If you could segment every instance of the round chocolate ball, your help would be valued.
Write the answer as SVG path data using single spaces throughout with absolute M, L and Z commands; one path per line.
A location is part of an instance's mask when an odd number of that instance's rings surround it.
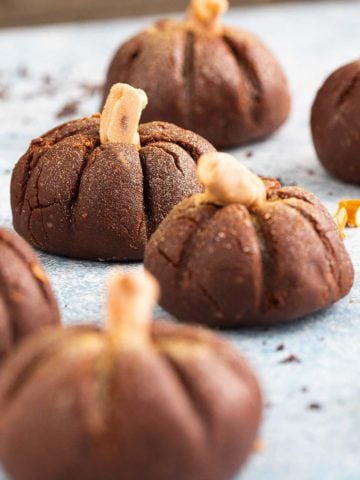
M 168 123 L 155 122 L 137 125 L 144 104 L 135 104 L 143 99 L 144 93 L 125 85 L 117 85 L 109 97 L 109 103 L 102 114 L 66 123 L 32 141 L 31 145 L 14 169 L 11 186 L 11 198 L 14 226 L 17 232 L 34 246 L 49 253 L 78 258 L 97 260 L 142 260 L 146 241 L 172 207 L 189 195 L 202 190 L 196 179 L 196 162 L 201 154 L 214 149 L 207 141 L 192 132 L 184 130 Z
M 325 82 L 318 92 L 312 108 L 311 119 L 311 126 L 314 145 L 318 156 L 322 164 L 329 173 L 341 180 L 350 183 L 360 184 L 360 60 L 342 67 L 333 73 Z
M 7 362 L 0 383 L 0 459 L 13 480 L 77 479 L 82 480 L 151 480 L 188 479 L 230 480 L 246 459 L 252 450 L 261 415 L 261 394 L 256 378 L 245 360 L 228 342 L 204 330 L 160 321 L 153 324 L 149 320 L 149 285 L 139 286 L 137 279 L 115 279 L 110 292 L 110 326 L 106 331 L 87 326 L 48 330 L 30 339 Z
M 231 147 L 266 137 L 278 129 L 288 117 L 290 104 L 287 82 L 279 63 L 265 45 L 254 35 L 246 31 L 221 25 L 219 19 L 220 14 L 227 8 L 227 0 L 193 0 L 186 21 L 162 20 L 124 43 L 115 54 L 108 69 L 104 93 L 104 100 L 115 82 L 124 82 L 145 90 L 150 97 L 150 105 L 143 117 L 145 121 L 160 120 L 171 122 L 202 135 L 217 147 Z
M 58 324 L 60 320 L 59 311 L 47 277 L 36 255 L 28 244 L 17 235 L 6 229 L 0 227 L 0 362 L 26 337 L 44 326 Z
M 215 153 L 202 156 L 198 167 L 205 189 L 205 194 L 196 195 L 184 201 L 173 209 L 151 238 L 145 253 L 145 266 L 159 281 L 162 291 L 160 303 L 166 310 L 185 322 L 190 320 L 216 327 L 232 328 L 289 321 L 327 307 L 346 295 L 352 287 L 354 274 L 353 267 L 339 230 L 330 214 L 314 195 L 298 187 L 282 187 L 278 182 L 262 181 L 231 157 L 224 154 Z

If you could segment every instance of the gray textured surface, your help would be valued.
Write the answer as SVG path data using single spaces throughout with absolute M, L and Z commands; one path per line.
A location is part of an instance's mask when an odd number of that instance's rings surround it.
M 240 478 L 244 480 L 358 480 L 360 476 L 360 329 L 359 284 L 357 280 L 350 296 L 328 310 L 290 325 L 266 330 L 253 330 L 230 334 L 230 338 L 250 358 L 263 384 L 267 404 L 261 435 L 265 450 L 253 456 Z M 294 99 L 292 116 L 285 128 L 267 142 L 233 151 L 259 174 L 279 176 L 286 183 L 295 182 L 312 190 L 334 211 L 338 198 L 360 196 L 359 188 L 344 185 L 330 179 L 318 164 L 313 151 L 308 128 L 309 108 L 317 87 L 329 72 L 341 64 L 353 59 L 359 54 L 360 36 L 359 19 L 360 1 L 340 1 L 331 3 L 310 3 L 234 10 L 227 17 L 228 24 L 241 25 L 260 34 L 279 56 L 288 74 Z M 0 103 L 0 224 L 11 226 L 8 192 L 10 170 L 31 139 L 59 122 L 55 115 L 67 101 L 80 100 L 78 115 L 88 115 L 98 108 L 99 96 L 85 95 L 81 83 L 101 83 L 108 57 L 121 40 L 148 24 L 149 18 L 133 20 L 42 28 L 0 31 L 0 86 L 8 86 L 8 92 Z M 67 323 L 89 320 L 99 321 L 104 303 L 104 280 L 110 267 L 104 264 L 66 260 L 41 254 L 41 258 L 53 282 Z M 359 266 L 360 231 L 348 231 L 346 242 L 357 270 Z M 278 363 L 290 354 L 296 355 L 302 363 Z M 309 409 L 311 403 L 320 404 L 321 410 Z M 136 269 L 142 265 L 134 265 L 121 268 Z M 284 350 L 276 351 L 279 344 L 284 344 Z M 249 159 L 246 154 L 250 149 L 253 154 Z M 45 75 L 51 75 L 51 81 L 44 79 Z

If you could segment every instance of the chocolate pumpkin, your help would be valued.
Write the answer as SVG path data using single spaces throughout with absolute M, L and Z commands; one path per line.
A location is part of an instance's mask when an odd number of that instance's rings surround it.
M 320 162 L 329 173 L 341 180 L 349 183 L 360 184 L 360 137 L 359 133 L 360 125 L 359 113 L 360 109 L 360 60 L 358 60 L 339 68 L 328 77 L 318 92 L 312 106 L 311 123 L 313 141 Z
M 0 379 L 0 459 L 13 480 L 79 479 L 85 480 L 151 480 L 188 479 L 229 480 L 241 466 L 252 450 L 261 414 L 261 394 L 256 378 L 246 362 L 228 342 L 205 330 L 161 321 L 150 323 L 151 309 L 159 287 L 149 275 L 136 277 L 116 276 L 112 281 L 109 298 L 109 327 L 103 330 L 89 325 L 60 329 L 53 328 L 30 339 L 7 361 Z
M 0 363 L 9 354 L 11 350 L 30 334 L 47 325 L 54 325 L 60 323 L 60 316 L 56 301 L 46 275 L 36 255 L 27 243 L 14 233 L 4 228 L 0 228 Z
M 104 92 L 104 102 L 113 83 L 124 82 L 145 90 L 150 97 L 150 105 L 143 117 L 145 121 L 161 120 L 171 122 L 202 135 L 217 147 L 230 147 L 266 137 L 278 129 L 288 117 L 290 104 L 289 93 L 285 76 L 279 64 L 267 47 L 254 35 L 246 31 L 221 25 L 218 17 L 228 6 L 227 0 L 192 0 L 186 21 L 162 20 L 129 40 L 119 48 L 109 66 Z
M 326 209 L 313 194 L 299 187 L 283 187 L 276 181 L 264 181 L 250 172 L 233 158 L 225 154 L 205 154 L 199 161 L 199 178 L 206 188 L 204 195 L 197 195 L 185 200 L 171 211 L 149 242 L 145 256 L 145 266 L 158 280 L 162 289 L 161 306 L 185 322 L 191 320 L 209 325 L 229 328 L 281 322 L 295 319 L 329 306 L 347 294 L 352 287 L 354 274 L 353 267 L 340 233 L 333 219 Z
M 159 122 L 138 125 L 141 113 L 147 101 L 145 93 L 126 85 L 115 85 L 102 114 L 69 122 L 32 141 L 29 149 L 16 165 L 12 176 L 11 193 L 14 226 L 18 233 L 36 247 L 49 253 L 78 258 L 97 260 L 142 260 L 147 239 L 174 205 L 193 193 L 201 191 L 201 187 L 196 179 L 196 161 L 202 153 L 213 150 L 209 143 L 197 135 L 170 124 Z

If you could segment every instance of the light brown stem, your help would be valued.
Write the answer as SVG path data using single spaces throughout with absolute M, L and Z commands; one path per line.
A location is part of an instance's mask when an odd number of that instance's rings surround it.
M 117 83 L 112 87 L 106 101 L 100 120 L 100 139 L 102 144 L 111 143 L 122 143 L 133 144 L 140 149 L 140 138 L 138 133 L 138 129 L 141 115 L 148 102 L 147 96 L 143 90 L 134 88 L 126 84 Z
M 228 154 L 217 152 L 212 152 L 201 156 L 198 162 L 197 173 L 198 178 L 205 188 L 205 192 L 198 198 L 203 202 L 207 202 L 214 203 L 218 205 L 226 205 L 234 203 L 239 203 L 247 207 L 251 207 L 265 202 L 266 198 L 266 188 L 262 180 L 234 158 Z
M 111 338 L 117 345 L 121 344 L 125 347 L 134 347 L 143 345 L 149 342 L 153 308 L 159 297 L 160 291 L 158 283 L 152 275 L 146 271 L 142 274 L 132 275 L 126 274 L 114 273 L 110 281 L 108 300 L 108 319 L 109 323 L 108 327 Z
M 221 16 L 224 12 L 228 10 L 229 6 L 228 0 L 192 0 L 192 1 L 188 10 L 188 23 L 192 26 L 210 31 L 218 30 L 220 27 L 219 21 Z

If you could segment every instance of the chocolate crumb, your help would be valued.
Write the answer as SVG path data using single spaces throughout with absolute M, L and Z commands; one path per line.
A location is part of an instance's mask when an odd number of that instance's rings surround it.
M 250 150 L 245 153 L 245 157 L 249 158 L 253 157 L 253 151 Z
M 42 77 L 42 81 L 44 85 L 50 85 L 53 81 L 52 77 L 48 74 L 46 74 Z
M 0 86 L 0 100 L 5 100 L 8 96 L 8 91 L 7 87 L 3 86 Z
M 57 114 L 56 117 L 59 118 L 65 117 L 77 114 L 79 109 L 79 102 L 77 101 L 71 101 L 73 102 L 66 103 L 62 108 Z
M 322 408 L 321 404 L 314 402 L 315 403 L 310 403 L 307 408 L 310 410 L 321 410 Z
M 297 182 L 290 180 L 286 180 L 279 176 L 274 178 L 283 186 L 296 186 L 298 185 Z
M 315 171 L 311 169 L 307 169 L 306 171 L 308 175 L 312 176 L 315 175 Z
M 289 355 L 289 356 L 279 362 L 280 364 L 291 363 L 301 363 L 301 360 L 296 356 L 292 354 Z
M 276 347 L 276 351 L 283 351 L 285 347 L 284 344 L 280 344 Z
M 22 78 L 27 78 L 29 75 L 29 71 L 27 67 L 25 66 L 19 66 L 18 70 L 17 71 L 17 75 Z

